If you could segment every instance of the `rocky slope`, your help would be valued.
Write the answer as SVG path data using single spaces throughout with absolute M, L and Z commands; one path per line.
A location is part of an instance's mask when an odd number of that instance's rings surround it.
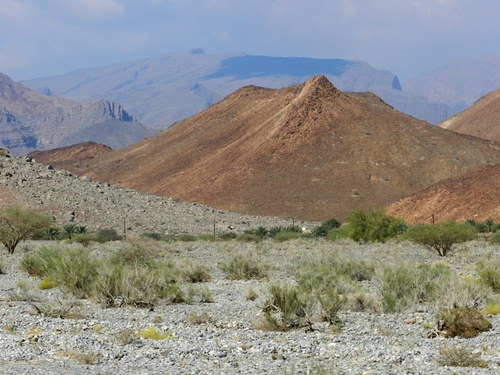
M 500 197 L 498 193 L 500 188 L 500 165 L 479 168 L 457 177 L 441 181 L 413 195 L 396 202 L 388 207 L 387 212 L 392 215 L 402 218 L 409 224 L 430 223 L 434 215 L 434 221 L 454 220 L 460 222 L 470 219 L 481 222 L 487 219 L 492 219 L 496 222 L 500 222 Z
M 87 167 L 72 170 L 77 174 L 85 174 L 95 180 L 121 184 L 126 187 L 155 194 L 180 198 L 184 201 L 197 202 L 221 209 L 254 214 L 299 218 L 320 221 L 333 217 L 343 220 L 351 210 L 372 207 L 380 208 L 442 180 L 481 166 L 500 162 L 500 146 L 495 143 L 461 135 L 422 122 L 396 111 L 372 94 L 348 94 L 336 89 L 324 76 L 317 76 L 302 84 L 278 90 L 250 86 L 239 90 L 207 109 L 138 144 L 97 157 Z
M 47 149 L 64 146 L 83 141 L 99 141 L 114 148 L 118 148 L 141 140 L 153 132 L 136 121 L 135 117 L 126 112 L 119 104 L 103 100 L 94 100 L 78 103 L 71 100 L 47 96 L 33 91 L 22 85 L 15 82 L 5 75 L 0 74 L 0 144 L 7 148 L 15 154 L 22 155 L 34 150 Z
M 500 143 L 500 89 L 489 93 L 480 99 L 471 106 L 454 116 L 444 121 L 438 125 L 442 128 L 455 131 L 463 134 L 467 134 L 495 141 Z
M 76 223 L 87 226 L 89 230 L 96 230 L 100 228 L 113 228 L 122 233 L 125 227 L 129 236 L 136 237 L 142 233 L 148 232 L 169 233 L 173 234 L 184 233 L 202 234 L 213 233 L 215 223 L 217 233 L 224 233 L 232 231 L 239 232 L 262 225 L 268 227 L 276 225 L 292 225 L 292 220 L 284 220 L 275 218 L 255 217 L 216 210 L 199 204 L 186 204 L 177 202 L 172 199 L 144 194 L 131 190 L 92 181 L 86 177 L 77 177 L 68 172 L 54 169 L 34 162 L 29 158 L 18 158 L 0 148 L 0 209 L 16 204 L 52 214 L 56 220 L 55 224 L 61 226 L 68 222 L 73 211 Z M 297 225 L 307 225 L 298 222 Z
M 435 123 L 439 122 L 451 115 L 445 105 L 430 102 L 424 97 L 402 91 L 397 76 L 390 72 L 376 69 L 365 62 L 341 59 L 323 59 L 283 57 L 257 56 L 235 53 L 217 55 L 205 54 L 201 48 L 194 50 L 90 69 L 84 69 L 52 77 L 41 78 L 23 82 L 29 87 L 40 92 L 48 93 L 78 100 L 86 100 L 100 98 L 119 102 L 135 114 L 142 123 L 163 129 L 175 122 L 195 114 L 240 88 L 251 85 L 273 88 L 280 88 L 301 83 L 315 75 L 326 75 L 342 91 L 370 91 L 380 96 L 387 102 L 398 109 L 415 117 Z

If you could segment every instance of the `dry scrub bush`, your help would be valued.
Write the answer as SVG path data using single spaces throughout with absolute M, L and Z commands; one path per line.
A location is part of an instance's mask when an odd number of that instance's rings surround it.
M 438 364 L 443 366 L 460 367 L 469 367 L 488 368 L 488 364 L 483 360 L 481 358 L 481 352 L 474 352 L 470 349 L 464 346 L 449 346 L 445 345 L 438 348 L 438 355 L 437 359 Z
M 479 310 L 475 308 L 463 307 L 456 307 L 451 309 L 444 309 L 441 313 L 439 326 L 440 330 L 444 332 L 447 337 L 456 337 L 471 338 L 476 336 L 483 332 L 492 328 L 491 322 L 486 319 Z
M 134 245 L 130 247 L 123 247 L 109 255 L 98 257 L 92 256 L 89 250 L 80 248 L 61 251 L 53 249 L 43 248 L 25 255 L 20 266 L 31 274 L 36 274 L 41 277 L 53 279 L 63 293 L 74 295 L 79 298 L 86 298 L 93 297 L 107 307 L 130 305 L 138 307 L 151 307 L 163 299 L 173 303 L 186 302 L 186 294 L 178 284 L 184 275 L 190 275 L 189 279 L 198 278 L 206 278 L 206 273 L 197 269 L 179 270 L 171 262 L 161 262 L 155 259 L 157 252 Z M 202 289 L 199 294 L 202 301 L 208 302 L 212 300 L 210 292 Z
M 403 263 L 393 265 L 384 267 L 381 274 L 378 278 L 378 290 L 381 297 L 381 304 L 383 312 L 402 312 L 416 308 L 420 303 L 431 303 L 435 302 L 440 286 L 446 285 L 451 273 L 450 269 L 446 266 L 442 264 L 435 264 L 431 265 L 422 263 L 418 265 Z
M 227 278 L 232 280 L 251 279 L 259 279 L 267 277 L 267 267 L 262 263 L 253 258 L 249 257 L 245 257 L 241 255 L 235 255 L 228 263 L 220 262 L 218 265 L 221 270 L 225 273 Z
M 496 293 L 500 293 L 500 261 L 488 261 L 487 263 L 483 262 L 478 262 L 476 267 L 477 273 L 481 282 L 488 286 Z

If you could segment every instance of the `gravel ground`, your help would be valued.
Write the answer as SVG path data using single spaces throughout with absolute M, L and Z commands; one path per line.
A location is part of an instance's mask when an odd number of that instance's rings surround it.
M 257 329 L 270 280 L 285 280 L 299 263 L 328 253 L 337 253 L 345 256 L 369 259 L 386 264 L 403 260 L 410 262 L 427 262 L 442 261 L 428 251 L 408 244 L 360 245 L 347 241 L 332 243 L 316 240 L 295 240 L 284 243 L 268 241 L 257 244 L 233 242 L 148 243 L 144 246 L 159 248 L 167 258 L 177 263 L 189 261 L 209 267 L 212 280 L 202 284 L 213 293 L 214 303 L 160 304 L 152 309 L 128 308 L 103 308 L 95 301 L 81 300 L 80 318 L 72 319 L 48 318 L 35 314 L 31 304 L 11 299 L 20 279 L 36 287 L 38 279 L 29 277 L 19 270 L 18 264 L 24 253 L 42 245 L 71 247 L 81 245 L 31 242 L 20 245 L 16 254 L 8 257 L 3 250 L 1 260 L 5 274 L 0 275 L 0 374 L 285 374 L 497 374 L 500 370 L 500 337 L 497 330 L 500 325 L 500 316 L 487 316 L 494 328 L 472 339 L 427 338 L 425 324 L 435 321 L 435 312 L 432 307 L 425 306 L 404 314 L 386 314 L 373 311 L 357 312 L 346 310 L 341 312 L 342 327 L 335 331 L 323 323 L 315 323 L 313 333 L 301 329 L 284 332 L 270 332 Z M 263 280 L 228 280 L 216 264 L 231 258 L 235 254 L 244 254 L 256 258 L 270 267 L 270 278 Z M 456 249 L 445 261 L 458 272 L 472 274 L 474 263 L 480 259 L 496 259 L 500 249 L 482 242 L 473 242 Z M 488 368 L 466 368 L 441 366 L 436 361 L 438 350 L 443 345 L 464 346 L 472 352 L 480 353 Z M 127 344 L 125 332 L 137 331 L 156 326 L 160 332 L 169 332 L 172 336 L 163 340 L 140 339 Z M 116 242 L 93 247 L 95 252 L 108 251 L 127 244 Z M 48 299 L 63 298 L 57 289 L 36 292 Z M 245 299 L 245 292 L 250 288 L 257 292 L 258 298 L 253 301 Z

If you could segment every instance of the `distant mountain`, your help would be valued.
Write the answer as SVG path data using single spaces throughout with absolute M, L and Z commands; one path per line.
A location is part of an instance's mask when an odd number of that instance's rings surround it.
M 253 85 L 271 88 L 281 88 L 300 83 L 315 75 L 324 75 L 343 91 L 370 91 L 382 97 L 385 101 L 399 110 L 432 123 L 436 123 L 448 117 L 448 109 L 445 105 L 432 103 L 422 97 L 402 91 L 397 75 L 390 72 L 378 70 L 364 62 L 340 59 L 324 59 L 285 57 L 253 56 L 239 53 L 216 55 L 205 54 L 200 48 L 187 52 L 177 53 L 97 68 L 80 70 L 57 76 L 22 82 L 34 90 L 77 100 L 105 99 L 119 102 L 135 114 L 142 123 L 163 129 L 208 107 L 241 87 Z
M 426 223 L 431 223 L 433 217 L 436 222 L 451 220 L 462 222 L 469 218 L 479 222 L 491 219 L 496 222 L 500 221 L 500 196 L 499 192 L 500 180 L 500 164 L 476 169 L 459 176 L 441 181 L 416 194 L 401 200 L 389 206 L 387 213 L 403 219 L 409 224 Z
M 488 94 L 481 98 L 471 106 L 461 112 L 439 124 L 440 127 L 458 132 L 463 134 L 467 134 L 486 139 L 493 140 L 500 143 L 500 88 Z
M 500 54 L 496 55 L 472 59 L 454 61 L 429 71 L 422 73 L 407 81 L 403 82 L 403 88 L 404 90 L 424 97 L 431 102 L 440 103 L 451 108 L 450 116 L 473 104 L 479 98 L 490 92 L 500 88 Z
M 118 104 L 104 100 L 93 100 L 79 103 L 72 100 L 49 96 L 33 91 L 0 73 L 0 146 L 7 148 L 14 154 L 23 155 L 30 151 L 37 150 L 49 149 L 86 141 L 98 141 L 114 148 L 118 148 L 139 141 L 153 132 L 146 128 Z
M 458 134 L 426 123 L 396 111 L 371 93 L 346 93 L 337 89 L 323 76 L 315 76 L 304 83 L 277 90 L 252 86 L 240 89 L 208 108 L 139 143 L 98 156 L 72 171 L 77 174 L 85 174 L 98 181 L 120 184 L 125 187 L 191 202 L 197 202 L 221 209 L 253 214 L 298 218 L 305 220 L 323 220 L 333 217 L 343 220 L 351 209 L 380 208 L 442 180 L 484 165 L 500 163 L 500 144 Z

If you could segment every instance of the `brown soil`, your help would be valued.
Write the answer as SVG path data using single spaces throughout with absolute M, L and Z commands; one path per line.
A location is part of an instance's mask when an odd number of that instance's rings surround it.
M 300 218 L 306 220 L 323 220 L 333 217 L 343 220 L 350 210 L 370 207 L 381 208 L 444 179 L 455 176 L 488 163 L 494 164 L 500 162 L 499 144 L 461 135 L 428 124 L 398 112 L 371 94 L 348 94 L 337 90 L 324 76 L 316 76 L 302 84 L 278 90 L 250 86 L 239 90 L 207 109 L 137 144 L 96 157 L 78 168 L 70 169 L 77 174 L 85 174 L 101 182 L 118 183 L 127 188 L 204 204 L 221 209 L 253 214 Z

